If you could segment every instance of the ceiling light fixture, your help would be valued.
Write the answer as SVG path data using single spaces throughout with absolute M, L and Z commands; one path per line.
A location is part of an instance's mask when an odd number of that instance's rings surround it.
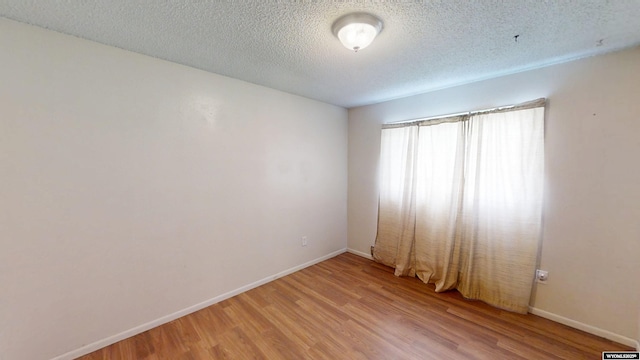
M 332 29 L 334 34 L 342 43 L 345 47 L 356 52 L 369 46 L 377 35 L 382 31 L 382 21 L 378 18 L 372 15 L 365 13 L 352 13 L 341 17 L 334 22 Z

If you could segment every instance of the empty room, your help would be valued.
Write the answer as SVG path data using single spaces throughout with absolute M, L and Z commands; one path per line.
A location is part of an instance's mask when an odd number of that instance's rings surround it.
M 514 1 L 75 1 L 0 0 L 0 360 L 195 359 L 570 359 L 638 358 L 640 331 L 640 6 L 639 0 Z

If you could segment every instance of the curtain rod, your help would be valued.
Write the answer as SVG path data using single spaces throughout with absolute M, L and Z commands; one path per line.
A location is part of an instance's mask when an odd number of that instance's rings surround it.
M 445 120 L 449 118 L 487 113 L 492 113 L 510 110 L 519 110 L 545 106 L 546 100 L 545 98 L 540 98 L 538 99 L 518 104 L 497 107 L 485 109 L 442 115 L 406 120 L 402 120 L 383 124 L 385 126 L 394 127 L 394 125 L 402 125 L 414 123 L 420 123 L 435 120 Z

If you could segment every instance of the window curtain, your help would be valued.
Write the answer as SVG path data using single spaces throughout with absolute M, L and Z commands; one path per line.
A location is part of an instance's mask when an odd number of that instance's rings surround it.
M 542 219 L 544 138 L 544 98 L 508 109 L 399 125 L 383 126 L 381 142 L 378 233 L 373 251 L 374 260 L 395 268 L 396 276 L 417 276 L 426 283 L 434 283 L 437 292 L 457 289 L 467 298 L 481 300 L 501 308 L 522 313 L 527 312 L 536 266 Z

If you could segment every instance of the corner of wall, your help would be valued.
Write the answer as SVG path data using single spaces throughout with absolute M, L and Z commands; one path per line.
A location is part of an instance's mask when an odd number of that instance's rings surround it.
M 354 249 L 348 248 L 345 250 L 349 253 L 365 258 L 371 260 L 373 260 L 373 257 L 369 254 L 368 254 Z

